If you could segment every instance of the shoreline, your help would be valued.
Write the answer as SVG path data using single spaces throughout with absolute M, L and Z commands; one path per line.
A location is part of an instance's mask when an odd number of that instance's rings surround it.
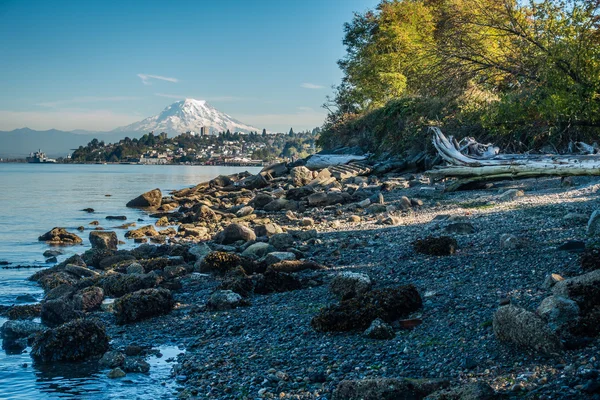
M 341 391 L 339 382 L 406 378 L 441 379 L 436 389 L 450 386 L 455 390 L 477 383 L 509 397 L 541 395 L 550 398 L 586 398 L 588 394 L 579 366 L 597 371 L 596 361 L 590 361 L 598 349 L 597 339 L 578 349 L 561 351 L 559 355 L 549 357 L 537 351 L 523 350 L 497 340 L 491 324 L 495 313 L 506 300 L 533 311 L 552 290 L 543 287 L 547 275 L 557 272 L 566 278 L 583 274 L 576 255 L 556 249 L 567 240 L 585 239 L 585 222 L 597 205 L 594 193 L 600 186 L 598 178 L 575 178 L 579 186 L 563 187 L 557 178 L 498 183 L 493 189 L 443 194 L 441 185 L 430 185 L 425 177 L 403 172 L 335 179 L 300 169 L 294 173 L 274 173 L 266 186 L 242 174 L 212 179 L 211 183 L 180 190 L 160 199 L 160 208 L 148 214 L 168 222 L 158 230 L 178 225 L 177 230 L 139 238 L 177 243 L 167 246 L 141 246 L 129 251 L 87 251 L 85 268 L 100 275 L 77 279 L 67 285 L 74 289 L 101 287 L 105 297 L 119 298 L 110 292 L 130 293 L 101 280 L 111 275 L 140 282 L 139 271 L 155 280 L 149 285 L 171 291 L 175 304 L 170 312 L 123 325 L 115 323 L 114 310 L 90 311 L 84 317 L 100 319 L 113 341 L 110 351 L 125 352 L 128 346 L 141 346 L 145 355 L 158 346 L 179 345 L 186 349 L 174 370 L 173 381 L 180 385 L 180 398 L 317 398 Z M 341 302 L 332 291 L 332 281 L 347 272 L 367 275 L 376 291 L 413 283 L 419 292 L 423 306 L 389 322 L 392 336 L 381 340 L 364 337 L 362 328 L 336 333 L 315 331 L 313 319 L 323 308 Z M 416 253 L 412 243 L 429 235 L 453 237 L 458 243 L 455 255 L 433 256 Z M 514 235 L 520 246 L 506 247 L 500 243 L 501 234 Z M 213 293 L 229 289 L 240 295 L 218 302 Z M 64 278 L 66 264 L 48 269 Z M 55 297 L 60 286 L 47 287 L 46 296 Z M 216 252 L 230 263 L 205 257 Z M 218 234 L 229 225 L 248 226 Z M 563 219 L 568 214 L 580 214 L 580 219 Z M 140 265 L 133 273 L 128 270 L 133 263 Z M 346 283 L 356 289 L 356 282 L 351 279 Z M 523 189 L 523 195 L 506 196 Z M 222 275 L 220 268 L 233 269 Z M 241 275 L 235 266 L 244 265 Z

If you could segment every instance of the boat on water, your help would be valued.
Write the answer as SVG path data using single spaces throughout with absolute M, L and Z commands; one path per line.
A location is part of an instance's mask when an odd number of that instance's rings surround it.
M 40 148 L 40 150 L 39 151 L 30 153 L 30 156 L 26 158 L 27 162 L 30 163 L 56 163 L 56 159 L 48 158 L 45 153 L 43 153 Z

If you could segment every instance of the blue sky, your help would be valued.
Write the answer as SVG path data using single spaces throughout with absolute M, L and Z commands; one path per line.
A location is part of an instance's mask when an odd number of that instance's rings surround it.
M 127 1 L 0 0 L 0 130 L 9 130 L 26 126 L 35 129 L 65 129 L 110 130 L 158 113 L 169 104 L 184 98 L 204 99 L 219 109 L 248 124 L 274 131 L 287 131 L 291 125 L 297 130 L 315 127 L 322 123 L 325 113 L 321 106 L 332 85 L 339 82 L 341 74 L 335 62 L 343 55 L 343 23 L 351 20 L 353 11 L 363 11 L 376 5 L 378 0 L 313 0 Z

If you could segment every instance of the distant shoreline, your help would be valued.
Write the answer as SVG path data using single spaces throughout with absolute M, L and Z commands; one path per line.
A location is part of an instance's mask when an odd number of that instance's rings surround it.
M 204 163 L 177 163 L 155 164 L 149 164 L 130 162 L 73 162 L 63 163 L 59 162 L 55 163 L 29 163 L 24 160 L 12 160 L 8 161 L 0 161 L 0 164 L 39 164 L 62 165 L 125 165 L 156 166 L 208 166 L 231 167 L 257 167 L 257 168 L 266 166 L 271 164 L 263 162 L 260 164 L 232 163 L 212 163 L 208 164 Z

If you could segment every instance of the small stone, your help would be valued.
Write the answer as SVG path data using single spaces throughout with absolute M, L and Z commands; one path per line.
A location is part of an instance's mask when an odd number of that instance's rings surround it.
M 356 215 L 351 215 L 348 219 L 348 221 L 354 223 L 358 223 L 362 221 L 361 217 Z
M 302 226 L 313 226 L 314 224 L 314 220 L 311 218 L 305 217 L 307 218 L 302 218 L 301 223 Z
M 117 367 L 117 368 L 112 369 L 107 375 L 108 378 L 112 379 L 121 378 L 126 376 L 126 374 L 121 368 Z
M 515 189 L 509 189 L 498 196 L 498 200 L 503 201 L 513 200 L 517 198 L 517 197 L 521 197 L 525 195 L 524 191 L 523 190 Z
M 366 337 L 373 339 L 382 340 L 386 340 L 391 339 L 395 337 L 395 333 L 392 327 L 388 324 L 378 318 L 373 321 L 369 327 L 365 331 L 363 334 Z
M 592 214 L 588 222 L 587 227 L 587 234 L 590 236 L 595 236 L 599 234 L 600 234 L 600 210 L 595 210 Z

